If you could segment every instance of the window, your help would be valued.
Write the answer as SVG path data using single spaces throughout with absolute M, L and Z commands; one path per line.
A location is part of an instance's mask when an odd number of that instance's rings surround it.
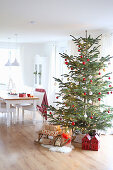
M 0 48 L 0 87 L 3 87 L 3 85 L 6 86 L 8 86 L 9 80 L 12 79 L 15 86 L 16 87 L 18 87 L 20 83 L 21 79 L 21 70 L 19 65 L 19 67 L 15 66 L 5 66 L 5 65 L 7 62 L 9 58 L 11 63 L 14 61 L 15 57 L 19 60 L 19 49 L 10 49 L 10 50 L 7 48 Z

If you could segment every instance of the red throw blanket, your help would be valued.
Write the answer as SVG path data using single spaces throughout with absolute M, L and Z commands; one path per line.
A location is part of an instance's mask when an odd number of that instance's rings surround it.
M 43 105 L 48 105 L 48 101 L 47 96 L 45 89 L 40 89 L 36 88 L 35 91 L 40 92 L 44 92 L 44 94 L 42 102 L 41 107 L 37 105 L 37 107 L 38 107 L 40 112 L 42 113 L 46 120 L 47 120 L 47 108 Z

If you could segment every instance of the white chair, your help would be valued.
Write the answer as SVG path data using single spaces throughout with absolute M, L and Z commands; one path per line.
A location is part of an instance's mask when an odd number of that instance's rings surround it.
M 6 113 L 7 115 L 7 126 L 10 126 L 10 122 L 12 119 L 12 114 L 13 112 L 14 123 L 15 123 L 16 109 L 16 108 L 11 105 L 8 113 L 7 110 L 6 103 L 1 100 L 0 101 L 0 112 L 2 113 Z
M 33 112 L 35 108 L 34 108 L 33 104 L 29 105 L 31 104 L 22 104 L 18 107 L 21 107 L 22 111 L 22 121 L 24 121 L 24 115 L 25 111 L 29 111 Z M 40 106 L 41 108 L 42 101 L 44 96 L 44 92 L 40 92 L 34 91 L 33 95 L 35 95 L 33 96 L 40 98 L 36 101 L 36 105 Z M 40 112 L 38 109 L 36 110 L 39 112 Z

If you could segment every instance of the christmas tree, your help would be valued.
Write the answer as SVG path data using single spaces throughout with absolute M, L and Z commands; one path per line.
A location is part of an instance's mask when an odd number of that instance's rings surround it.
M 63 59 L 64 57 L 65 63 L 69 70 L 69 74 L 63 74 L 62 76 L 64 79 L 55 78 L 55 81 L 59 83 L 59 92 L 56 97 L 57 101 L 56 103 L 57 107 L 53 107 L 51 104 L 48 108 L 48 112 L 49 122 L 53 124 L 56 124 L 73 129 L 74 130 L 78 130 L 83 133 L 87 133 L 92 130 L 103 130 L 107 127 L 111 127 L 111 121 L 113 117 L 112 113 L 113 109 L 109 106 L 104 104 L 102 101 L 106 95 L 112 94 L 112 89 L 110 74 L 112 73 L 106 73 L 104 69 L 108 67 L 108 63 L 111 58 L 109 55 L 105 57 L 100 56 L 99 47 L 100 47 L 99 43 L 101 36 L 100 34 L 97 38 L 91 38 L 91 35 L 87 36 L 87 30 L 85 38 L 81 37 L 76 39 L 73 35 L 72 40 L 77 47 L 78 51 L 78 55 L 76 56 L 72 55 L 70 56 L 64 53 L 60 54 Z

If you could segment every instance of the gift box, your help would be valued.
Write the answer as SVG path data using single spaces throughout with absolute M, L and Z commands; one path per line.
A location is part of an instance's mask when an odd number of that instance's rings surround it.
M 45 130 L 43 128 L 42 132 L 43 134 L 51 136 L 56 136 L 60 133 L 57 131 L 55 131 Z
M 26 97 L 26 93 L 19 93 L 19 97 Z
M 75 135 L 74 143 L 75 141 L 75 143 L 79 143 L 82 144 L 82 141 L 83 137 L 87 134 L 79 134 Z
M 53 125 L 45 124 L 43 127 L 44 130 L 57 131 L 61 131 L 62 129 L 61 130 L 60 125 Z
M 62 127 L 62 132 L 69 135 L 70 136 L 72 136 L 72 129 L 70 129 L 67 127 Z

